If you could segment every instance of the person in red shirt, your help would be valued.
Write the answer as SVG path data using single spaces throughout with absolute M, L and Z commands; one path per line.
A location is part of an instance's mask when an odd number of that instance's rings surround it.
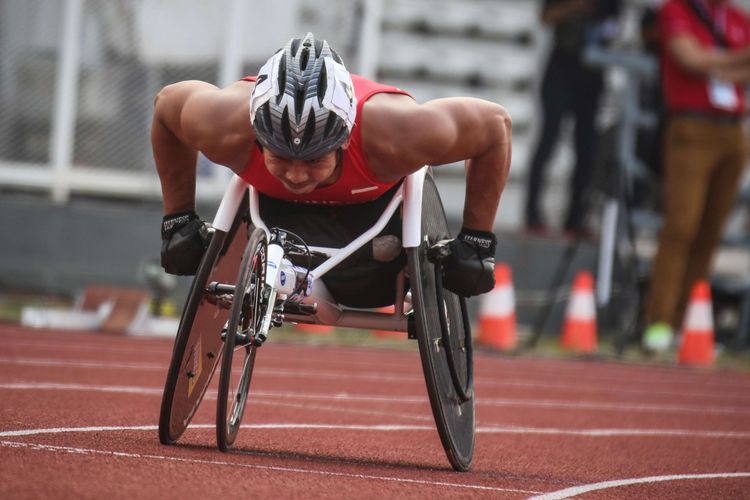
M 440 99 L 419 104 L 403 91 L 350 74 L 329 44 L 308 33 L 305 37 L 291 40 L 262 66 L 256 78 L 245 78 L 222 89 L 206 82 L 184 81 L 167 86 L 156 96 L 152 132 L 153 152 L 162 187 L 165 216 L 162 225 L 162 266 L 172 274 L 194 274 L 204 250 L 206 227 L 195 212 L 196 163 L 198 151 L 214 162 L 228 167 L 270 199 L 303 205 L 360 204 L 379 200 L 406 176 L 426 165 L 437 165 L 466 160 L 466 193 L 462 230 L 451 243 L 455 255 L 460 256 L 453 272 L 446 270 L 445 287 L 465 297 L 486 292 L 494 286 L 494 254 L 497 241 L 492 231 L 500 197 L 507 179 L 511 156 L 511 118 L 499 104 L 467 97 Z M 346 212 L 337 219 L 351 218 L 352 212 Z
M 673 341 L 674 331 L 680 328 L 690 290 L 695 282 L 708 277 L 712 257 L 733 204 L 747 156 L 748 146 L 743 120 L 747 110 L 745 85 L 750 79 L 750 21 L 745 12 L 727 0 L 667 0 L 660 11 L 660 31 L 662 43 L 663 90 L 668 114 L 664 143 L 664 225 L 660 234 L 658 251 L 653 263 L 649 295 L 645 311 L 647 326 L 642 339 L 644 348 L 655 351 L 668 349 Z

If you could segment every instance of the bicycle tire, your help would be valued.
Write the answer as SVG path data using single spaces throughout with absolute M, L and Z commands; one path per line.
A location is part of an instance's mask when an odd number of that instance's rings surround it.
M 221 330 L 229 315 L 228 309 L 208 301 L 205 290 L 209 282 L 232 283 L 247 239 L 247 210 L 239 210 L 229 232 L 215 231 L 192 283 L 182 313 L 162 396 L 159 421 L 159 439 L 162 444 L 174 444 L 184 433 L 203 399 L 221 355 Z M 245 201 L 241 206 L 248 205 Z
M 469 324 L 465 308 L 458 296 L 447 290 L 443 290 L 446 321 L 442 322 L 438 315 L 441 309 L 438 304 L 438 286 L 433 264 L 427 259 L 426 251 L 429 245 L 451 236 L 440 197 L 432 178 L 428 175 L 424 180 L 422 210 L 422 235 L 423 243 L 420 247 L 407 249 L 408 262 L 416 333 L 427 390 L 438 433 L 450 464 L 456 471 L 467 471 L 472 463 L 475 440 L 475 417 L 473 391 L 471 385 L 472 362 L 470 347 L 465 344 L 471 333 L 467 329 Z M 446 350 L 450 349 L 453 355 L 454 373 L 452 377 Z M 454 382 L 455 376 L 468 397 L 462 398 Z M 450 341 L 447 347 L 443 339 L 444 333 Z M 443 324 L 449 329 L 443 333 Z
M 267 257 L 267 240 L 265 232 L 260 227 L 252 231 L 243 256 L 236 282 L 233 301 L 225 336 L 217 402 L 216 428 L 218 448 L 227 453 L 235 441 L 245 409 L 258 347 L 253 342 L 255 335 L 261 327 L 264 315 L 263 298 Z M 232 367 L 236 360 L 242 360 L 242 367 L 235 384 Z M 236 342 L 242 334 L 244 343 L 238 347 Z

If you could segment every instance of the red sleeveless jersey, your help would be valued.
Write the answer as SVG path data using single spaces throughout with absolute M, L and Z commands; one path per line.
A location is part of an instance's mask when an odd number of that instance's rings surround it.
M 286 190 L 282 183 L 268 172 L 262 152 L 256 142 L 253 146 L 248 164 L 239 176 L 262 193 L 272 198 L 294 202 L 320 204 L 351 204 L 371 201 L 378 198 L 400 181 L 384 183 L 378 180 L 371 171 L 364 153 L 361 134 L 362 108 L 367 99 L 378 93 L 393 93 L 410 95 L 397 87 L 377 83 L 352 73 L 352 80 L 357 101 L 357 113 L 349 147 L 342 152 L 342 171 L 338 180 L 333 184 L 318 188 L 307 194 L 295 194 Z M 256 77 L 244 77 L 244 81 L 254 81 Z

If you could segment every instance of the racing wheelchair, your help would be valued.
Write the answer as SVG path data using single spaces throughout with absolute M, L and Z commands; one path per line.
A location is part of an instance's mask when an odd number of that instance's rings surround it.
M 470 326 L 465 299 L 443 289 L 441 259 L 445 257 L 449 230 L 443 206 L 428 166 L 408 176 L 395 190 L 374 224 L 342 248 L 312 247 L 294 233 L 281 227 L 268 227 L 261 216 L 258 192 L 235 175 L 220 204 L 213 223 L 210 243 L 194 278 L 178 328 L 162 400 L 159 423 L 159 437 L 162 444 L 174 444 L 186 430 L 203 397 L 216 368 L 221 364 L 218 394 L 216 425 L 218 448 L 227 452 L 236 440 L 249 392 L 255 358 L 273 328 L 292 322 L 407 332 L 418 344 L 429 399 L 438 433 L 450 464 L 457 471 L 467 471 L 471 464 L 475 440 L 472 346 Z M 334 300 L 321 278 L 378 235 L 400 209 L 402 251 L 406 253 L 406 265 L 396 277 L 393 313 L 347 307 Z

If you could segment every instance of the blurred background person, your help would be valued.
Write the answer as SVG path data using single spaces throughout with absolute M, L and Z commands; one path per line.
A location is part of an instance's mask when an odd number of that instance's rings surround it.
M 667 0 L 660 11 L 660 27 L 662 46 L 663 87 L 668 115 L 664 141 L 664 181 L 663 200 L 665 217 L 651 274 L 649 296 L 645 310 L 647 327 L 642 338 L 643 348 L 652 351 L 666 350 L 671 346 L 674 333 L 681 323 L 691 287 L 696 281 L 708 278 L 711 260 L 723 231 L 724 224 L 733 206 L 742 172 L 747 158 L 748 146 L 743 120 L 747 108 L 744 84 L 750 80 L 750 21 L 745 12 L 728 0 Z
M 564 231 L 572 237 L 585 236 L 586 231 L 584 225 L 589 187 L 592 179 L 596 140 L 595 122 L 601 94 L 604 86 L 603 71 L 586 65 L 582 59 L 587 44 L 604 43 L 613 36 L 620 7 L 620 0 L 544 0 L 541 13 L 541 21 L 554 30 L 552 47 L 541 86 L 542 127 L 537 146 L 530 165 L 525 213 L 527 233 L 544 236 L 551 233 L 541 210 L 541 194 L 543 187 L 544 171 L 557 142 L 563 117 L 570 115 L 575 120 L 575 165 L 570 184 L 570 195 L 567 212 L 564 221 Z
M 639 85 L 639 107 L 653 113 L 656 121 L 653 127 L 643 127 L 638 129 L 636 140 L 636 155 L 644 164 L 647 176 L 634 176 L 633 183 L 632 201 L 635 206 L 657 211 L 659 206 L 663 158 L 662 159 L 665 116 L 661 77 L 642 79 Z M 652 0 L 652 4 L 644 6 L 640 19 L 640 39 L 643 55 L 658 63 L 660 59 L 661 48 L 658 18 L 662 0 Z

